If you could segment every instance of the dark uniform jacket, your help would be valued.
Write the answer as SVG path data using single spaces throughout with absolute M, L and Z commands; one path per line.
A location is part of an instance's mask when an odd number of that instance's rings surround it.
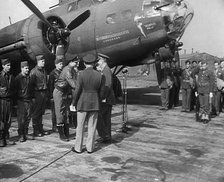
M 209 94 L 210 92 L 214 92 L 215 84 L 215 77 L 214 73 L 210 70 L 206 69 L 207 70 L 200 70 L 198 74 L 198 92 L 201 94 Z
M 110 105 L 114 105 L 116 101 L 115 95 L 113 89 L 113 81 L 112 72 L 110 68 L 106 65 L 102 71 L 102 72 L 105 77 L 105 98 L 106 102 L 103 102 Z
M 171 72 L 169 68 L 164 68 L 166 69 L 161 69 L 161 81 L 160 88 L 163 89 L 167 89 L 171 87 L 173 85 L 171 85 L 172 83 Z
M 33 68 L 30 73 L 30 83 L 32 91 L 46 91 L 47 89 L 47 74 L 44 68 L 41 68 L 37 66 Z
M 5 73 L 7 72 L 1 71 L 0 74 L 0 98 L 5 98 L 5 99 L 9 98 L 9 99 L 13 98 L 15 89 L 14 88 L 14 77 L 10 74 Z
M 53 97 L 53 93 L 55 86 L 55 84 L 57 81 L 61 72 L 62 71 L 58 70 L 56 68 L 50 72 L 49 77 L 48 85 L 50 96 L 51 99 Z
M 73 67 L 71 67 L 68 65 L 64 67 L 59 77 L 58 78 L 58 79 L 55 84 L 55 88 L 56 88 L 61 91 L 65 93 L 71 93 L 73 88 L 74 89 L 75 89 L 77 84 L 77 74 Z
M 184 69 L 182 72 L 181 77 L 181 81 L 182 89 L 188 89 L 192 88 L 192 83 L 191 83 L 193 80 L 191 76 L 191 72 L 192 73 L 190 69 L 191 68 L 187 69 Z
M 105 78 L 104 77 L 101 73 L 97 71 L 92 68 L 86 68 L 85 70 L 80 72 L 78 76 L 77 83 L 77 87 L 75 91 L 73 101 L 73 105 L 75 105 L 77 109 L 77 111 L 99 111 L 100 107 L 100 100 L 104 99 L 105 88 L 104 86 L 105 82 Z
M 174 69 L 175 68 L 171 69 L 171 77 L 173 81 L 173 83 L 176 87 L 180 87 L 181 82 L 180 84 L 180 82 L 181 70 L 176 68 Z
M 31 99 L 31 92 L 30 83 L 30 79 L 29 75 L 25 76 L 20 73 L 20 74 L 17 75 L 15 79 L 15 83 L 16 93 L 17 99 L 22 100 L 27 100 L 27 101 Z

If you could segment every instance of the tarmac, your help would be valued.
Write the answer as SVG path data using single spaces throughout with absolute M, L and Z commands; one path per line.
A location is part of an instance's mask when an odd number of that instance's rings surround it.
M 70 142 L 64 142 L 59 140 L 58 133 L 53 133 L 43 137 L 39 137 L 34 140 L 28 140 L 22 143 L 18 142 L 14 145 L 0 148 L 0 182 L 49 182 L 154 182 L 224 182 L 224 131 L 223 113 L 218 117 L 214 118 L 207 124 L 195 122 L 195 116 L 194 112 L 188 113 L 182 113 L 180 106 L 171 110 L 165 111 L 159 110 L 160 99 L 160 95 L 157 87 L 149 87 L 145 88 L 133 88 L 128 90 L 128 120 L 127 125 L 130 130 L 126 133 L 116 131 L 121 127 L 122 122 L 122 105 L 119 104 L 114 106 L 112 114 L 112 143 L 106 144 L 96 143 L 96 149 L 94 153 L 89 154 L 85 151 L 81 154 L 74 153 L 70 150 L 74 146 L 75 136 L 75 128 L 70 128 Z M 46 110 L 43 121 L 45 130 L 51 130 L 51 110 Z M 12 139 L 18 140 L 16 117 L 14 118 L 10 132 Z M 32 133 L 32 128 L 30 123 L 29 135 Z

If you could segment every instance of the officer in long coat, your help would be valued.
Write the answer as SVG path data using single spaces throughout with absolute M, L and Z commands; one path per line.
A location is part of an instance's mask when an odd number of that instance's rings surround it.
M 59 136 L 62 141 L 69 141 L 69 123 L 67 117 L 68 110 L 70 105 L 68 95 L 74 91 L 77 85 L 77 73 L 74 68 L 78 67 L 80 59 L 77 55 L 74 59 L 68 61 L 68 65 L 64 67 L 58 79 L 55 83 L 55 88 L 53 92 L 53 97 L 55 105 L 56 118 L 58 131 L 59 132 Z
M 53 92 L 55 87 L 55 83 L 56 83 L 63 68 L 63 61 L 64 61 L 63 57 L 57 57 L 55 60 L 55 69 L 52 70 L 49 75 L 49 80 L 48 85 L 50 96 L 50 98 L 53 98 Z M 51 102 L 52 119 L 52 130 L 53 132 L 57 131 L 56 122 L 57 124 L 56 119 L 56 117 L 54 101 Z
M 111 70 L 107 64 L 107 60 L 110 58 L 104 54 L 98 53 L 98 64 L 97 68 L 105 77 L 105 98 L 106 99 L 102 100 L 99 114 L 98 119 L 97 126 L 97 130 L 100 137 L 98 140 L 98 142 L 111 142 L 111 118 L 112 106 L 115 104 L 116 100 L 115 95 L 113 89 L 113 79 L 112 72 Z
M 201 121 L 208 124 L 209 120 L 211 102 L 211 98 L 213 97 L 213 95 L 215 84 L 215 80 L 214 73 L 210 70 L 207 69 L 208 64 L 206 61 L 202 61 L 202 66 L 198 74 L 198 90 L 200 106 L 200 113 Z
M 13 102 L 14 90 L 14 77 L 8 72 L 10 72 L 11 64 L 9 59 L 2 59 L 1 61 L 3 69 L 0 73 L 0 147 L 3 147 L 7 145 L 8 144 L 14 144 L 14 142 L 9 140 L 9 129 L 11 125 L 12 108 Z
M 18 129 L 19 141 L 22 142 L 26 141 L 27 139 L 29 125 L 31 118 L 31 108 L 32 104 L 31 97 L 30 83 L 29 70 L 29 66 L 27 61 L 23 61 L 22 63 L 21 61 L 21 73 L 18 74 L 15 79 L 15 83 L 17 100 L 17 111 Z M 29 139 L 33 139 L 35 138 L 31 138 Z
M 76 137 L 75 146 L 73 151 L 77 153 L 81 153 L 82 151 L 84 127 L 86 121 L 88 124 L 88 134 L 86 142 L 86 149 L 88 153 L 92 153 L 94 151 L 95 137 L 98 114 L 100 109 L 100 102 L 104 97 L 104 83 L 103 76 L 100 72 L 96 71 L 93 67 L 96 61 L 96 56 L 91 54 L 88 54 L 82 58 L 84 62 L 86 67 L 85 70 L 80 72 L 78 76 L 77 83 L 77 89 L 76 89 L 74 94 L 73 105 L 76 106 L 78 119 L 77 120 L 77 124 Z
M 34 131 L 33 136 L 36 137 L 41 137 L 44 135 L 50 134 L 46 131 L 44 131 L 43 126 L 42 119 L 43 121 L 43 115 L 45 112 L 46 103 L 48 98 L 48 93 L 47 78 L 47 74 L 44 68 L 45 66 L 45 58 L 43 55 L 39 55 L 37 56 L 36 57 L 37 65 L 31 70 L 30 75 L 30 81 L 32 97 L 33 106 L 32 109 L 31 114 L 33 125 L 33 129 Z

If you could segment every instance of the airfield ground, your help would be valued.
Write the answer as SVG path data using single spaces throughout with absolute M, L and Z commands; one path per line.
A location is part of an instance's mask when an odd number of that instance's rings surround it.
M 18 142 L 13 146 L 8 146 L 0 149 L 0 182 L 16 182 L 20 181 L 31 182 L 89 182 L 188 182 L 224 182 L 224 128 L 223 113 L 217 118 L 213 118 L 209 124 L 203 124 L 194 121 L 194 113 L 180 113 L 181 107 L 166 111 L 159 110 L 160 100 L 160 94 L 156 82 L 149 81 L 146 77 L 136 77 L 128 80 L 128 126 L 131 130 L 127 133 L 122 133 L 115 131 L 121 127 L 122 119 L 122 105 L 119 104 L 113 107 L 112 126 L 112 135 L 113 139 L 111 144 L 96 144 L 96 151 L 91 154 L 86 153 L 78 154 L 71 152 L 71 149 L 74 145 L 74 139 L 66 143 L 59 140 L 57 133 L 53 133 L 47 136 L 41 137 L 33 141 L 29 140 L 23 144 Z M 44 126 L 46 130 L 50 130 L 51 126 L 51 114 L 50 110 L 46 110 L 44 117 Z M 13 139 L 18 139 L 16 118 L 14 118 L 10 132 Z M 75 129 L 70 128 L 71 138 L 75 138 Z M 32 126 L 29 133 L 32 134 Z

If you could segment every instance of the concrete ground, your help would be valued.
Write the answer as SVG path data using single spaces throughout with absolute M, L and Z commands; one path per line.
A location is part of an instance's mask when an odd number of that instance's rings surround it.
M 67 143 L 59 140 L 57 133 L 53 133 L 47 136 L 37 138 L 33 141 L 29 140 L 23 143 L 18 142 L 13 146 L 8 146 L 0 149 L 0 182 L 16 182 L 20 181 L 31 182 L 58 182 L 60 181 L 67 182 L 153 182 L 157 181 L 162 182 L 224 182 L 224 131 L 223 112 L 219 117 L 213 118 L 209 124 L 203 124 L 194 121 L 194 113 L 180 113 L 181 107 L 166 111 L 159 110 L 159 95 L 157 87 L 148 87 L 146 88 L 132 88 L 128 90 L 128 126 L 131 130 L 127 133 L 122 133 L 115 131 L 121 127 L 122 119 L 122 105 L 116 105 L 113 110 L 112 123 L 112 134 L 113 140 L 111 144 L 96 144 L 96 151 L 91 154 L 85 152 L 78 154 L 71 152 L 71 147 L 74 146 L 74 139 Z M 44 128 L 49 131 L 51 127 L 51 114 L 50 110 L 46 110 L 44 117 Z M 13 139 L 17 139 L 17 125 L 15 117 L 10 131 Z M 75 137 L 75 129 L 70 128 L 71 138 Z M 31 127 L 29 133 L 33 133 Z

